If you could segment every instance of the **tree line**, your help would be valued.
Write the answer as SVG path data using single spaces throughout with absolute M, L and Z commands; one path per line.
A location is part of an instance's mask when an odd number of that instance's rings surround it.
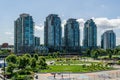
M 42 56 L 39 57 L 38 54 L 35 54 L 31 56 L 30 54 L 25 54 L 21 56 L 17 56 L 14 54 L 10 54 L 10 55 L 6 57 L 7 66 L 6 69 L 6 74 L 10 76 L 10 78 L 13 77 L 16 79 L 18 78 L 19 79 L 20 78 L 21 79 L 20 75 L 30 75 L 34 72 L 36 72 L 42 69 L 47 69 L 48 68 L 45 58 Z M 24 76 L 23 79 L 25 78 Z

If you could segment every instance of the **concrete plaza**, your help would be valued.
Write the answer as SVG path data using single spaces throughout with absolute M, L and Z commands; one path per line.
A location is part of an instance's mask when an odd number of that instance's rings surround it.
M 51 73 L 38 73 L 34 76 L 36 77 L 37 74 L 38 78 L 38 79 L 35 78 L 35 79 L 34 80 L 120 80 L 120 70 L 113 70 L 109 71 L 102 71 L 98 72 L 86 73 L 55 73 L 57 74 Z

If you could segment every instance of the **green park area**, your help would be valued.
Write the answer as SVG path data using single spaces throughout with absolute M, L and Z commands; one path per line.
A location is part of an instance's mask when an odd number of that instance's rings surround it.
M 109 62 L 114 61 L 117 63 L 115 64 L 120 64 L 119 55 L 120 51 L 118 50 L 112 51 L 114 50 L 96 50 L 92 51 L 88 50 L 87 51 L 83 53 L 85 54 L 81 56 L 79 55 L 61 55 L 61 53 L 59 52 L 49 53 L 48 55 L 44 56 L 40 55 L 37 53 L 31 55 L 28 53 L 21 55 L 9 54 L 5 59 L 7 63 L 7 65 L 4 71 L 4 67 L 2 70 L 3 70 L 2 74 L 6 76 L 6 78 L 14 80 L 16 79 L 19 80 L 27 79 L 25 80 L 33 80 L 34 78 L 35 73 L 68 73 L 77 73 L 92 72 L 108 70 L 110 70 L 115 69 L 110 65 L 113 65 Z M 2 50 L 1 52 L 2 56 L 4 53 Z M 5 70 L 5 74 L 4 72 Z
M 104 70 L 108 70 L 113 69 L 111 67 L 107 67 L 100 64 L 99 65 L 95 64 L 92 64 L 88 66 L 84 65 L 54 65 L 56 66 L 52 65 L 54 66 L 49 66 L 49 68 L 45 70 L 41 70 L 40 72 L 46 72 L 44 73 L 49 72 L 50 73 L 54 72 L 59 73 L 60 72 L 67 73 L 65 72 L 69 73 L 67 72 L 78 73 L 88 72 L 99 71 Z
M 58 72 L 56 73 L 62 72 L 64 73 L 69 72 L 76 73 L 91 72 L 105 70 L 109 70 L 113 69 L 112 67 L 108 65 L 101 62 L 95 62 L 89 61 L 82 59 L 84 60 L 79 60 L 79 57 L 73 57 L 69 58 L 61 57 L 62 58 L 54 57 L 49 57 L 48 59 L 48 56 L 40 56 L 37 54 L 32 55 L 28 54 L 26 54 L 19 56 L 14 55 L 16 54 L 12 54 L 6 57 L 7 67 L 5 69 L 5 75 L 3 72 L 2 74 L 7 76 L 7 78 L 11 79 L 15 80 L 13 79 L 19 79 L 17 80 L 23 79 L 27 79 L 32 80 L 34 76 L 35 73 L 49 73 Z M 4 72 L 4 67 L 3 70 Z

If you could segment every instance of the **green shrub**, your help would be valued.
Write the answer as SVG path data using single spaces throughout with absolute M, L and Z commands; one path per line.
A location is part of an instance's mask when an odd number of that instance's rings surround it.
M 120 65 L 120 60 L 116 63 L 119 65 Z

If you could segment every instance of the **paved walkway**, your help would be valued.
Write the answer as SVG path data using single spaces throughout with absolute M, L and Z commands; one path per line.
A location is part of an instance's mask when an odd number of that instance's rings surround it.
M 83 74 L 79 73 L 59 73 L 55 75 L 50 73 L 40 73 L 35 75 L 38 75 L 38 79 L 33 79 L 36 80 L 120 80 L 120 70 L 112 70 L 110 71 L 103 71 L 99 72 L 87 73 L 81 73 Z

